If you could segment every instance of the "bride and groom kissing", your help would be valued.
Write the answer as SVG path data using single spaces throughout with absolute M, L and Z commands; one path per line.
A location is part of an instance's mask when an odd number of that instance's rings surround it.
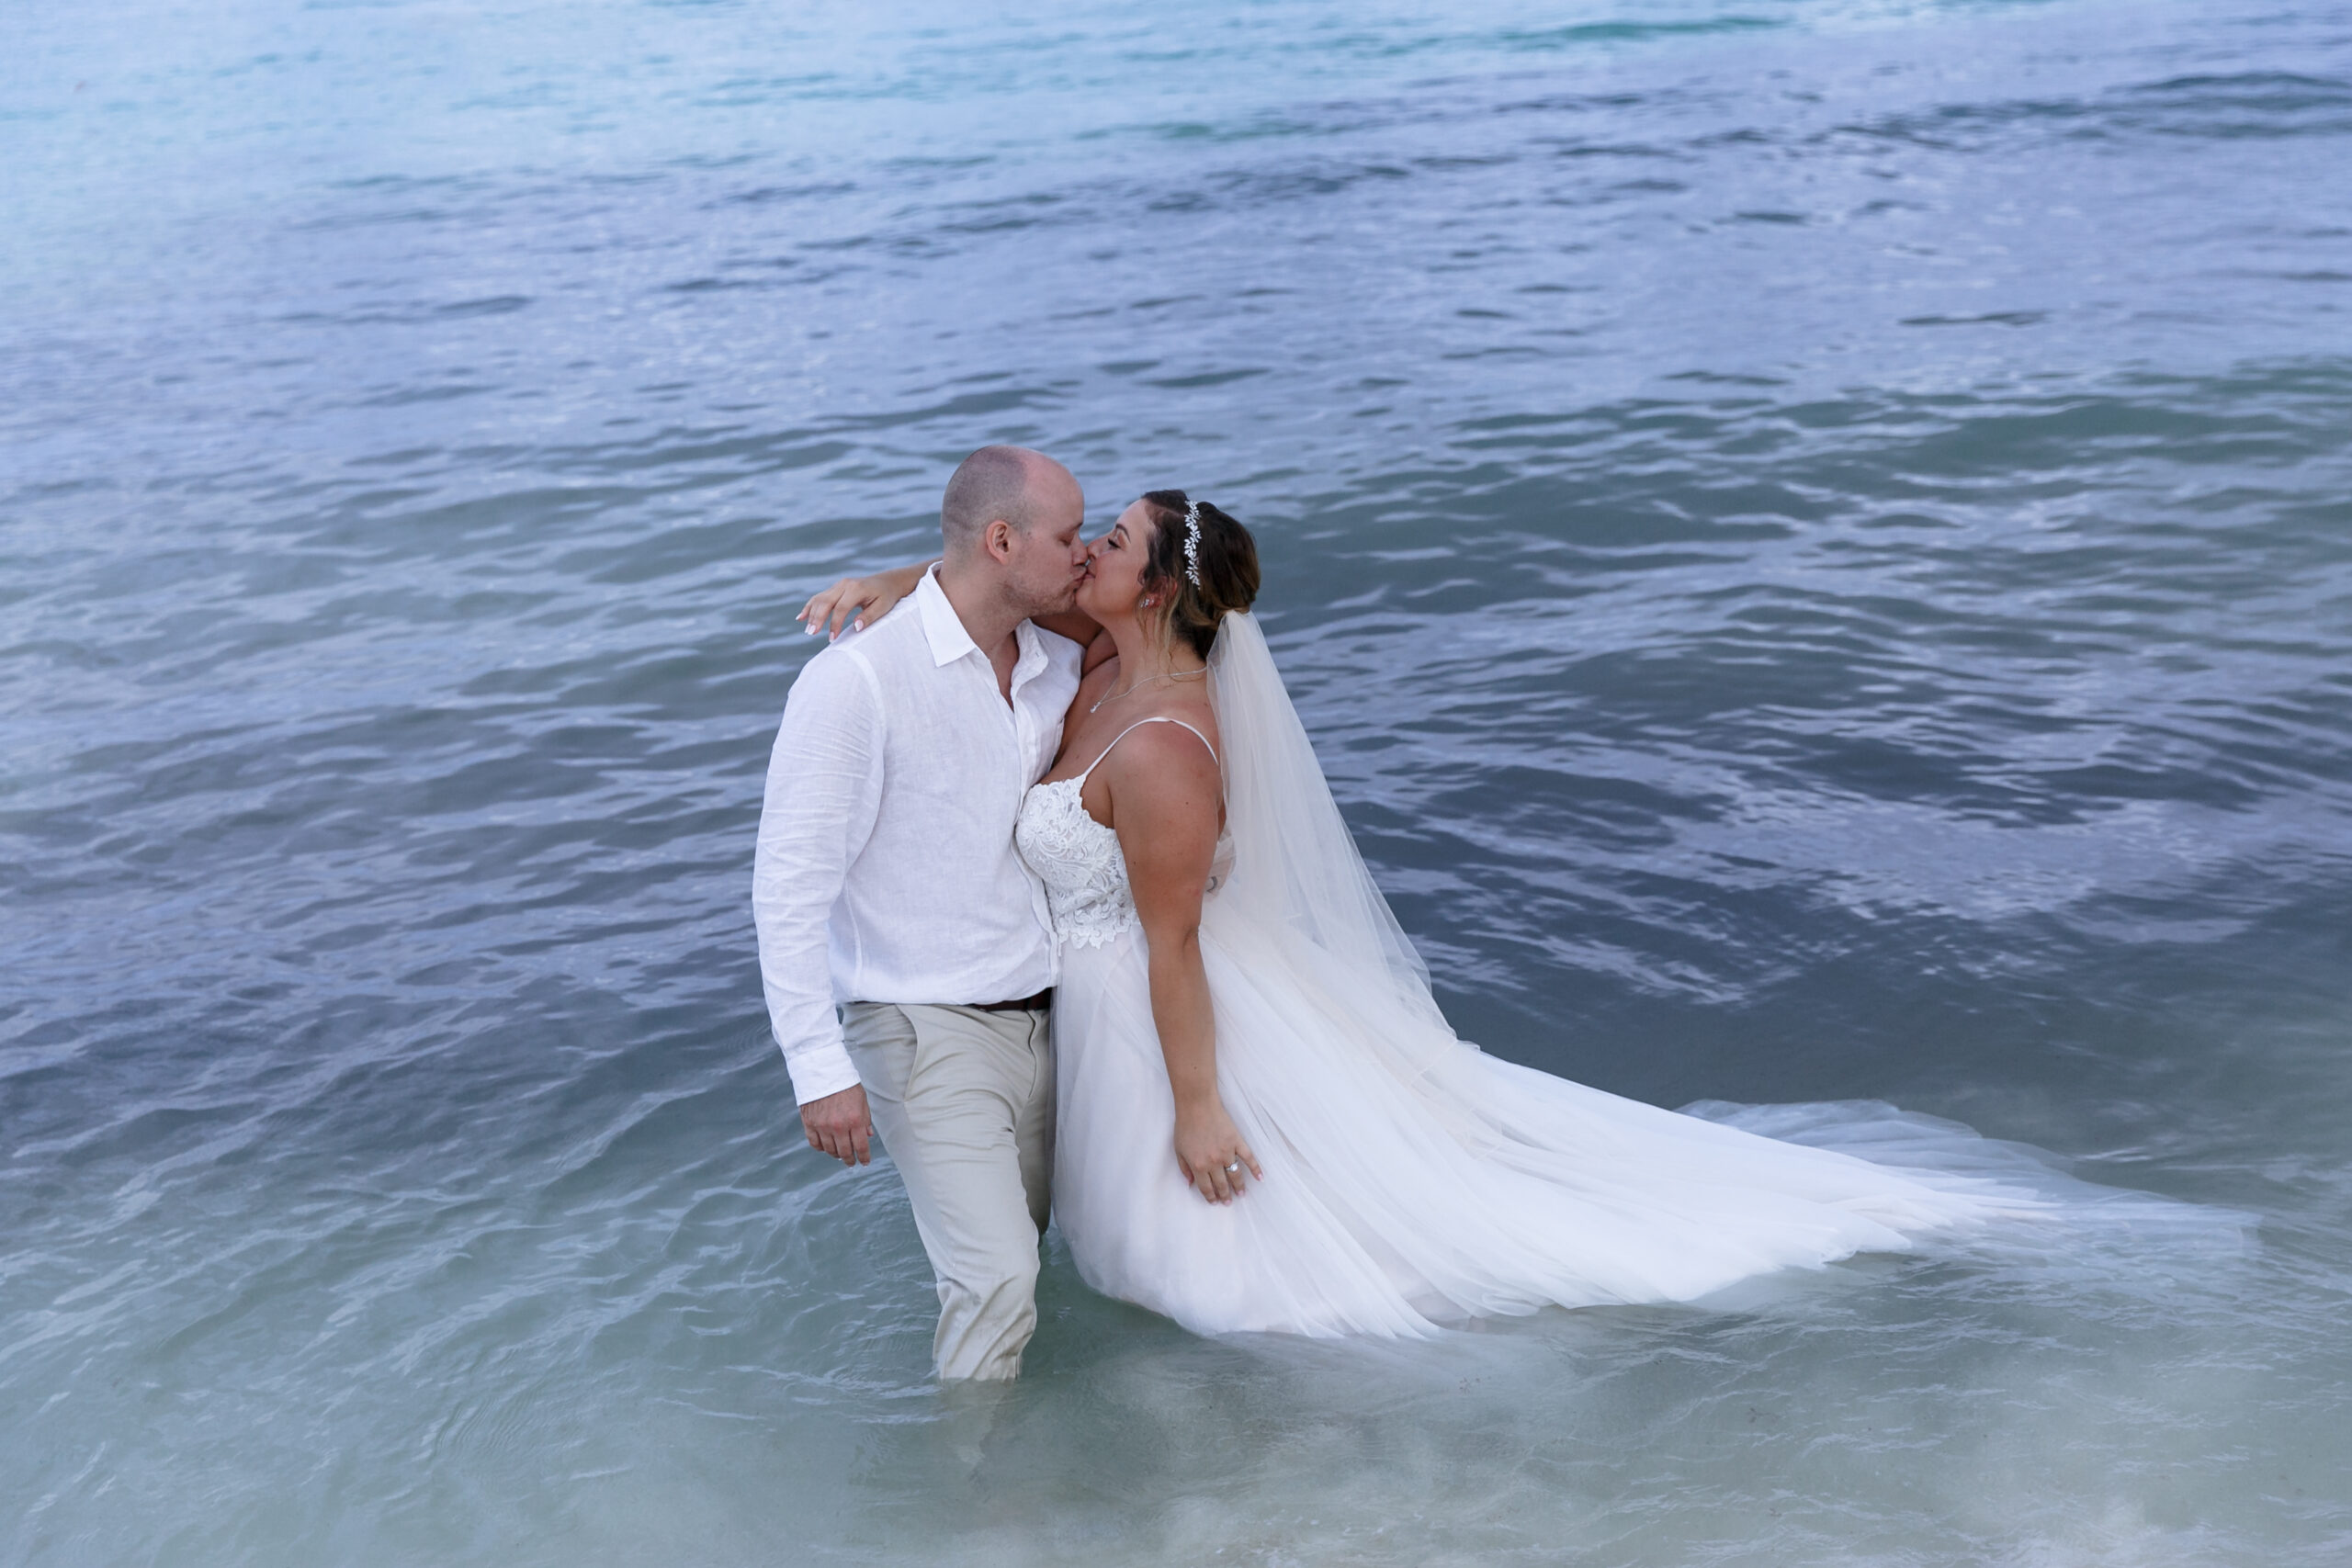
M 857 1167 L 877 1135 L 893 1158 L 937 1280 L 936 1369 L 943 1379 L 1011 1379 L 1035 1330 L 1040 1238 L 1051 1215 L 1087 1284 L 1204 1333 L 1419 1336 L 1476 1317 L 1562 1306 L 1691 1300 L 1758 1273 L 1920 1244 L 2046 1206 L 2030 1190 L 1977 1177 L 1881 1163 L 1625 1100 L 1488 1055 L 1455 1036 L 1343 822 L 1251 611 L 1261 581 L 1254 539 L 1237 519 L 1177 490 L 1148 491 L 1089 544 L 1079 481 L 1042 453 L 994 445 L 965 458 L 944 491 L 939 560 L 836 584 L 802 612 L 809 631 L 855 623 L 808 662 L 791 688 L 767 774 L 752 897 L 764 993 L 811 1147 Z

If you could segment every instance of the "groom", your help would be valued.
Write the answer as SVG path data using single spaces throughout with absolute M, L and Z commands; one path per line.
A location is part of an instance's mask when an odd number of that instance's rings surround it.
M 1081 671 L 1079 645 L 1033 622 L 1069 609 L 1084 568 L 1081 489 L 1062 465 L 1026 448 L 991 446 L 972 453 L 953 474 L 941 504 L 944 558 L 920 581 L 910 607 L 821 649 L 794 682 L 771 760 L 755 860 L 753 905 L 765 998 L 811 1146 L 853 1166 L 865 1164 L 877 1132 L 902 1176 L 942 1303 L 933 1354 L 942 1379 L 1012 1379 L 1035 1326 L 1039 1238 L 1048 1217 L 1055 1085 L 1048 1016 L 1056 960 L 1042 889 L 1016 856 L 1012 833 L 1023 794 L 1051 764 Z

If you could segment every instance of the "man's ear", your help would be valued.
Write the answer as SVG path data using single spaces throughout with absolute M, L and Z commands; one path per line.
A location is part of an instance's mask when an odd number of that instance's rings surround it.
M 1009 563 L 1012 549 L 1012 525 L 1005 520 L 998 519 L 988 523 L 982 536 L 983 547 L 989 556 L 1000 563 Z

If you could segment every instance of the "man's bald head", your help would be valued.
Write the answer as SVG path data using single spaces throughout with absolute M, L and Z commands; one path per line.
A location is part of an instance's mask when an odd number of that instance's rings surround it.
M 956 557 L 979 547 L 989 524 L 1001 520 L 1026 535 L 1041 522 L 1057 519 L 1078 490 L 1075 479 L 1063 465 L 1034 450 L 1012 446 L 989 446 L 979 448 L 966 458 L 952 476 L 942 502 L 943 536 L 947 554 Z
M 1023 618 L 1068 610 L 1088 558 L 1080 536 L 1085 500 L 1077 480 L 1065 467 L 1037 452 L 1012 446 L 989 446 L 970 454 L 952 475 L 941 505 L 945 555 L 939 580 L 961 615 L 975 604 L 992 604 Z

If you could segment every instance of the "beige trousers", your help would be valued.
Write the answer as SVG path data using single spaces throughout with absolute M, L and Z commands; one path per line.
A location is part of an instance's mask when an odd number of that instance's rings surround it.
M 1048 1220 L 1055 1115 L 1055 1071 L 1047 1011 L 991 1012 L 963 1006 L 857 1002 L 843 1008 L 844 1040 L 867 1095 L 874 1124 L 905 1184 L 920 1234 L 934 1270 L 941 1310 L 933 1353 L 941 1379 L 1012 1379 L 1018 1374 L 1023 1351 L 1035 1331 L 1040 1238 Z

